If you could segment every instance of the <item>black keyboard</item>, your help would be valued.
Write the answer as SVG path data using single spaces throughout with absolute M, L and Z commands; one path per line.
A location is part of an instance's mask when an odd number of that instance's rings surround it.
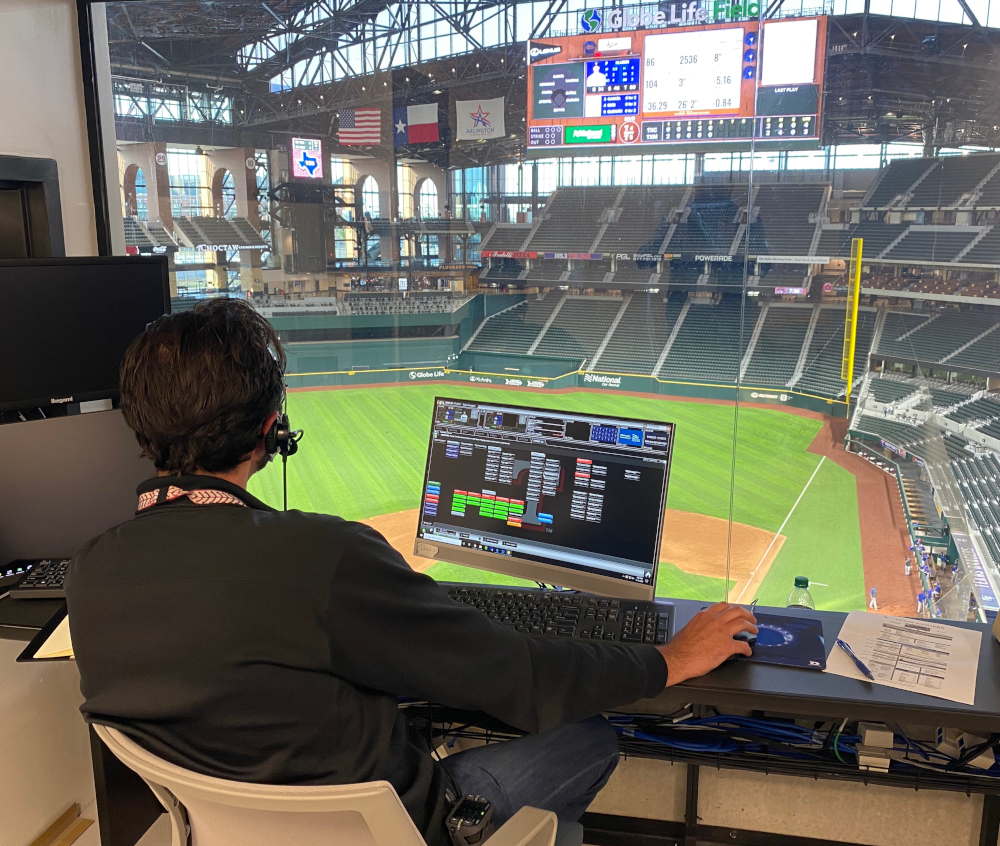
M 670 606 L 635 600 L 611 599 L 573 591 L 529 590 L 453 585 L 448 588 L 449 596 L 458 601 L 478 608 L 490 618 L 521 632 L 539 635 L 632 643 L 662 644 L 668 641 L 670 624 Z
M 63 584 L 70 558 L 26 561 L 12 562 L 13 564 L 30 565 L 27 575 L 14 587 L 10 590 L 9 595 L 12 599 L 61 599 L 65 597 Z

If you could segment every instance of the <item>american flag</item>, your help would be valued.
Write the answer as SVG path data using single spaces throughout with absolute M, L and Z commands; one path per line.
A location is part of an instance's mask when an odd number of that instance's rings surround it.
M 339 140 L 341 144 L 364 145 L 381 145 L 381 108 L 360 108 L 358 109 L 342 109 L 338 111 L 339 125 Z

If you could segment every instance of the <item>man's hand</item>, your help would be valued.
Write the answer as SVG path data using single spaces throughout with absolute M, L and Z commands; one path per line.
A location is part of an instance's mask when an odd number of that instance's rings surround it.
M 733 655 L 740 654 L 749 657 L 752 653 L 749 644 L 733 639 L 736 634 L 744 631 L 757 634 L 756 619 L 747 609 L 725 602 L 720 602 L 696 614 L 681 631 L 677 632 L 667 644 L 658 647 L 668 666 L 668 687 L 709 672 Z

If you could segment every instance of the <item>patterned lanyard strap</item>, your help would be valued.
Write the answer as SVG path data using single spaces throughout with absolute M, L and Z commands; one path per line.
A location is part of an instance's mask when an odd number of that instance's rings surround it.
M 233 494 L 213 489 L 201 489 L 187 490 L 174 486 L 144 493 L 139 496 L 138 511 L 143 511 L 156 505 L 172 501 L 182 497 L 187 497 L 191 503 L 198 505 L 232 505 L 247 507 L 243 501 Z

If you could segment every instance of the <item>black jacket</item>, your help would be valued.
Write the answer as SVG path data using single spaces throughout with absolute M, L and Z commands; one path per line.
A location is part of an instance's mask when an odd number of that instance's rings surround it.
M 444 843 L 445 777 L 420 737 L 409 735 L 395 697 L 403 695 L 486 712 L 525 731 L 543 731 L 662 691 L 666 681 L 666 663 L 654 648 L 580 642 L 520 634 L 449 598 L 433 579 L 415 572 L 373 529 L 329 515 L 275 511 L 240 488 L 212 476 L 150 479 L 137 488 L 140 494 L 173 485 L 186 490 L 209 489 L 235 494 L 247 505 L 196 505 L 185 497 L 154 506 L 86 544 L 74 557 L 65 583 L 86 719 L 122 729 L 160 757 L 199 772 L 227 779 L 274 784 L 350 783 L 385 779 L 394 785 L 412 818 L 431 843 Z

